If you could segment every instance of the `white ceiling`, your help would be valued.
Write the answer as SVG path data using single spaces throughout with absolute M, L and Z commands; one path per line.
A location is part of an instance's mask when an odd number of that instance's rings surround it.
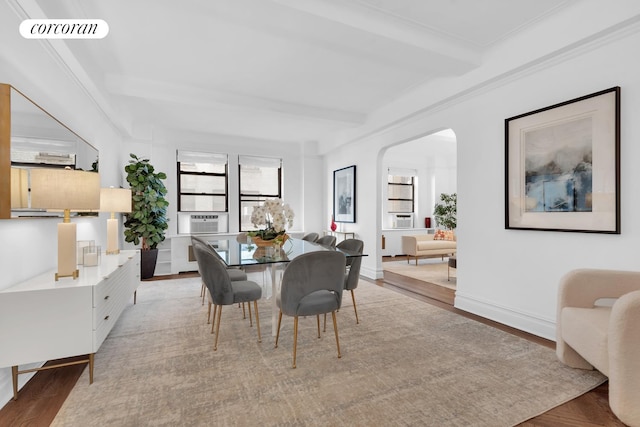
M 103 0 L 15 0 L 31 18 L 85 18 L 104 19 L 109 25 L 109 36 L 100 40 L 66 40 L 68 50 L 63 60 L 127 138 L 160 133 L 212 133 L 284 141 L 313 141 L 326 139 L 334 132 L 362 125 L 372 112 L 414 89 L 437 78 L 463 75 L 481 65 L 488 52 L 506 39 L 552 15 L 576 0 Z

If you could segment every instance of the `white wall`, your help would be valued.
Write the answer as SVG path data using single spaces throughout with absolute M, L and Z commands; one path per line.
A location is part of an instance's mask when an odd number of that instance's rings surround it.
M 379 244 L 380 216 L 372 213 L 381 212 L 380 190 L 362 183 L 381 181 L 376 176 L 384 173 L 382 154 L 386 147 L 444 128 L 452 128 L 456 134 L 458 147 L 458 255 L 459 259 L 456 306 L 546 338 L 554 339 L 557 285 L 562 275 L 574 268 L 589 267 L 637 270 L 636 247 L 640 234 L 635 218 L 640 206 L 640 195 L 633 187 L 640 179 L 640 169 L 636 168 L 634 160 L 640 158 L 640 146 L 634 142 L 640 138 L 640 130 L 634 118 L 640 111 L 640 59 L 632 54 L 640 43 L 638 19 L 615 24 L 622 17 L 619 10 L 610 11 L 608 5 L 585 2 L 581 23 L 609 22 L 613 27 L 596 37 L 544 54 L 535 60 L 528 58 L 513 68 L 503 68 L 500 76 L 482 80 L 485 70 L 477 70 L 471 89 L 451 86 L 452 93 L 441 102 L 426 95 L 421 104 L 412 96 L 377 117 L 376 131 L 371 123 L 357 135 L 354 130 L 353 142 L 327 153 L 327 172 L 354 163 L 358 165 L 358 223 L 351 226 L 365 241 L 365 250 L 369 255 L 363 263 L 363 274 L 373 277 L 382 277 Z M 622 235 L 617 235 L 509 230 L 504 230 L 504 120 L 509 117 L 615 86 L 622 86 L 622 159 L 621 163 Z M 543 41 L 554 37 L 549 28 L 541 28 L 546 31 Z M 506 46 L 504 62 L 512 61 Z M 411 110 L 403 121 L 397 115 Z M 521 39 L 520 50 L 530 44 Z M 380 126 L 381 121 L 391 123 L 387 128 Z M 637 5 L 628 6 L 637 15 Z M 582 31 L 579 23 L 573 36 Z M 565 38 L 559 31 L 557 40 Z
M 126 159 L 131 152 L 139 157 L 149 158 L 155 169 L 166 173 L 167 198 L 169 202 L 168 215 L 170 219 L 167 237 L 177 235 L 177 177 L 176 150 L 194 151 L 229 154 L 229 198 L 228 202 L 229 212 L 229 233 L 239 232 L 238 155 L 248 155 L 281 158 L 283 162 L 283 200 L 290 204 L 295 214 L 293 231 L 317 230 L 322 226 L 321 207 L 321 194 L 318 190 L 321 180 L 317 164 L 323 160 L 317 155 L 314 148 L 304 145 L 265 141 L 224 135 L 180 134 L 153 135 L 149 140 L 131 140 L 127 145 Z M 125 245 L 134 248 L 132 244 Z

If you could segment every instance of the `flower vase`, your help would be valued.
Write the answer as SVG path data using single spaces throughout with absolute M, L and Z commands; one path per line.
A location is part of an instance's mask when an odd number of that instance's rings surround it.
M 273 246 L 275 245 L 280 246 L 287 240 L 289 236 L 287 234 L 283 234 L 283 235 L 277 237 L 273 239 L 268 240 L 264 240 L 258 236 L 253 236 L 252 238 L 253 242 L 256 246 L 261 247 Z
M 332 232 L 335 232 L 337 228 L 337 224 L 335 223 L 333 215 L 332 214 L 331 223 L 330 227 Z

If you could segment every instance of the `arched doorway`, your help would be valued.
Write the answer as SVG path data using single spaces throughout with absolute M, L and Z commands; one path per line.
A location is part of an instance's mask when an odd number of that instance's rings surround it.
M 448 280 L 448 262 L 447 257 L 421 260 L 418 267 L 412 262 L 409 269 L 402 246 L 402 236 L 433 233 L 436 226 L 433 216 L 434 204 L 440 200 L 440 193 L 452 194 L 457 192 L 457 145 L 455 133 L 450 129 L 441 131 L 396 144 L 386 149 L 383 154 L 380 186 L 381 196 L 381 236 L 382 248 L 381 253 L 383 274 L 396 264 L 408 273 L 420 278 L 420 270 L 426 270 L 429 264 L 445 264 L 436 266 L 441 273 L 441 277 L 436 273 L 434 280 L 438 286 L 455 287 L 455 280 Z M 453 294 L 445 300 L 452 303 Z

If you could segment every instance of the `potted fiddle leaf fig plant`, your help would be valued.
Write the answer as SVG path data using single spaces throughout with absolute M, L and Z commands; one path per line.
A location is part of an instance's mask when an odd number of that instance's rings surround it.
M 455 193 L 450 194 L 442 193 L 440 195 L 440 201 L 435 204 L 434 210 L 433 214 L 438 225 L 444 227 L 449 230 L 454 230 L 457 226 L 457 194 Z
M 147 279 L 153 277 L 158 255 L 157 245 L 165 240 L 165 233 L 168 227 L 167 208 L 169 203 L 165 198 L 167 190 L 163 180 L 167 178 L 166 174 L 162 172 L 156 172 L 153 166 L 149 163 L 149 159 L 142 159 L 131 153 L 129 163 L 124 169 L 127 174 L 126 180 L 130 184 L 132 195 L 132 211 L 127 216 L 124 225 L 125 241 L 141 246 L 141 279 Z

